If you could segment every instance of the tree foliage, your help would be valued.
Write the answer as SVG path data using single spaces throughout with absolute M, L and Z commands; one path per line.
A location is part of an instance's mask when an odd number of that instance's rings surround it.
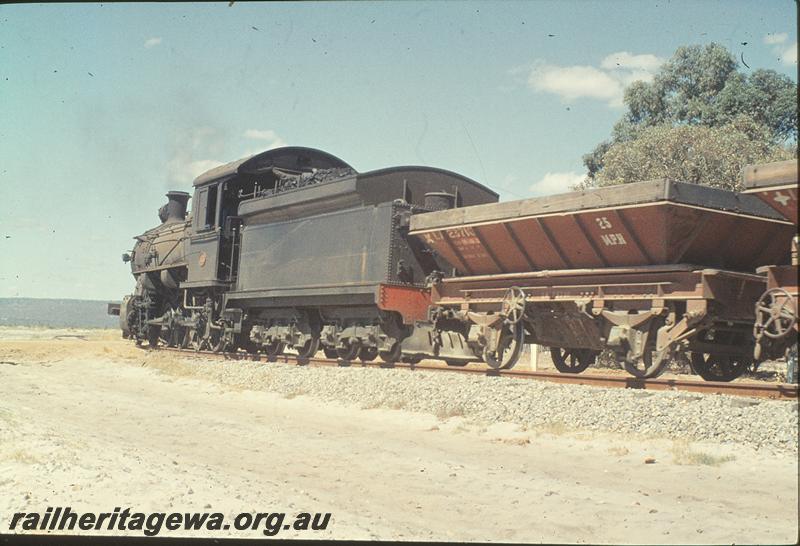
M 791 158 L 796 149 L 797 133 L 797 86 L 791 79 L 772 70 L 756 70 L 748 74 L 742 73 L 734 56 L 718 43 L 704 46 L 681 46 L 650 82 L 636 81 L 626 89 L 624 100 L 627 110 L 614 127 L 610 140 L 603 142 L 583 158 L 589 174 L 589 185 L 604 185 L 666 177 L 729 188 L 738 188 L 741 167 L 749 163 Z
M 667 178 L 740 191 L 741 172 L 746 164 L 790 159 L 793 153 L 785 148 L 769 143 L 765 130 L 746 116 L 742 116 L 723 126 L 715 127 L 696 125 L 673 126 L 665 124 L 657 125 L 644 129 L 635 140 L 611 145 L 605 154 L 603 169 L 595 175 L 594 184 L 600 186 L 661 178 Z

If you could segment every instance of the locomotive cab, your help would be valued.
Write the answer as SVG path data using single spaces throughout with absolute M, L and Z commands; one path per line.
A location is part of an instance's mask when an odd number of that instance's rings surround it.
M 238 258 L 241 221 L 237 215 L 239 204 L 243 201 L 270 192 L 301 175 L 321 170 L 340 169 L 354 173 L 351 167 L 336 157 L 318 150 L 298 147 L 288 147 L 269 151 L 223 165 L 201 175 L 195 180 L 194 209 L 192 217 L 192 229 L 187 252 L 188 278 L 181 286 L 187 289 L 199 290 L 210 294 L 227 290 L 235 284 L 238 274 Z

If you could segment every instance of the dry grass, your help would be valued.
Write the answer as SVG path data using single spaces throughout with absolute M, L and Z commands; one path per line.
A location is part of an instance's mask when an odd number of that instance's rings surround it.
M 20 449 L 17 449 L 2 455 L 2 459 L 21 463 L 26 464 L 38 464 L 42 462 L 34 455 L 24 450 Z
M 559 421 L 555 421 L 542 424 L 535 427 L 537 432 L 560 436 L 566 433 L 570 430 L 563 422 Z
M 626 447 L 620 446 L 616 446 L 608 449 L 608 452 L 613 455 L 618 456 L 624 456 L 629 454 L 630 452 Z
M 675 441 L 671 450 L 673 457 L 673 463 L 681 465 L 697 465 L 718 466 L 723 463 L 735 460 L 735 456 L 729 455 L 718 456 L 692 449 L 688 441 Z
M 455 404 L 453 405 L 448 405 L 438 408 L 435 414 L 438 419 L 442 420 L 446 420 L 453 417 L 465 416 L 465 411 L 464 407 L 459 404 Z

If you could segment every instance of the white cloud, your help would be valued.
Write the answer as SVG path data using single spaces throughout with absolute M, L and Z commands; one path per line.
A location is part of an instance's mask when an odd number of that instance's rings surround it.
M 783 44 L 788 38 L 788 33 L 770 33 L 765 35 L 763 39 L 764 43 L 770 45 Z
M 586 174 L 582 174 L 574 171 L 569 171 L 565 172 L 548 172 L 539 180 L 529 188 L 533 195 L 548 195 L 568 192 L 573 191 L 573 187 L 586 179 Z
M 782 64 L 789 66 L 797 64 L 797 53 L 798 43 L 796 40 L 794 43 L 784 50 L 780 56 Z
M 245 131 L 243 137 L 251 139 L 265 141 L 267 142 L 267 147 L 261 150 L 262 151 L 282 147 L 288 144 L 273 130 L 269 129 L 265 130 L 253 129 L 249 129 Z
M 186 129 L 177 132 L 171 157 L 167 164 L 167 177 L 170 184 L 183 185 L 189 183 L 202 173 L 223 163 L 213 157 L 219 157 L 224 150 L 225 139 L 223 133 L 211 127 L 203 126 Z
M 584 97 L 612 101 L 622 93 L 622 87 L 619 81 L 602 71 L 590 66 L 576 66 L 562 67 L 543 64 L 536 67 L 531 71 L 528 81 L 530 87 L 534 90 L 558 95 L 568 102 Z
M 144 42 L 144 47 L 147 48 L 151 48 L 161 44 L 163 38 L 159 37 L 151 37 Z
M 652 54 L 635 55 L 625 50 L 607 55 L 598 67 L 584 65 L 562 66 L 552 65 L 539 61 L 530 68 L 527 80 L 528 86 L 535 91 L 558 95 L 563 101 L 568 102 L 583 98 L 605 101 L 611 107 L 619 107 L 623 105 L 624 88 L 636 81 L 650 81 L 664 60 Z M 519 72 L 519 68 L 512 69 L 511 74 L 515 75 Z
M 624 70 L 626 69 L 651 73 L 656 71 L 664 60 L 652 54 L 643 54 L 635 55 L 626 51 L 620 51 L 606 56 L 601 62 L 601 68 L 609 70 Z
M 779 33 L 773 34 L 771 33 L 764 36 L 763 40 L 765 44 L 772 46 L 772 53 L 778 57 L 782 64 L 789 66 L 797 64 L 797 49 L 798 45 L 797 41 L 788 46 L 786 44 L 788 37 L 788 33 Z

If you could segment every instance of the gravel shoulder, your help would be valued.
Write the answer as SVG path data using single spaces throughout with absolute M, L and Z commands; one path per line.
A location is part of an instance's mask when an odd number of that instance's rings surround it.
M 121 505 L 144 511 L 218 510 L 231 515 L 242 511 L 333 512 L 330 529 L 314 534 L 279 534 L 284 538 L 309 538 L 599 543 L 795 543 L 798 537 L 797 403 L 666 392 L 636 392 L 494 378 L 364 368 L 334 369 L 233 361 L 222 362 L 140 350 L 100 332 L 90 332 L 82 338 L 36 339 L 0 331 L 0 525 L 6 526 L 12 513 L 65 504 L 81 510 L 110 511 Z M 229 532 L 233 536 L 257 538 L 258 531 Z

